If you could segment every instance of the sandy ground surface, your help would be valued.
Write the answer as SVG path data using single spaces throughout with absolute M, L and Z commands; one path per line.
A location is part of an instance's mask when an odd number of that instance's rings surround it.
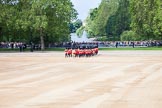
M 64 54 L 61 52 L 31 53 L 0 53 L 0 108 L 162 108 L 162 51 L 103 51 L 99 53 L 99 55 L 94 57 L 88 58 L 64 58 Z

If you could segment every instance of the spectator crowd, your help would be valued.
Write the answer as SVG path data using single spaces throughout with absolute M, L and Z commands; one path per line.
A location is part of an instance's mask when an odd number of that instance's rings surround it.
M 111 48 L 116 47 L 134 47 L 132 46 L 137 47 L 151 47 L 158 46 L 162 46 L 162 41 L 94 41 L 92 42 L 70 42 L 54 43 L 50 43 L 48 47 L 50 48 L 55 47 L 67 47 L 75 45 L 79 46 L 87 44 L 90 46 L 93 45 L 97 45 L 99 47 L 113 47 Z
M 0 48 L 13 49 L 19 49 L 21 53 L 22 52 L 26 49 L 29 48 L 30 48 L 31 52 L 34 50 L 40 50 L 41 48 L 40 44 L 35 44 L 31 42 L 30 44 L 26 44 L 25 42 L 0 42 Z
M 117 47 L 115 48 L 120 47 L 147 47 L 162 46 L 162 41 L 101 41 L 85 42 L 75 42 L 71 41 L 73 42 L 68 42 L 56 43 L 58 42 L 54 43 L 50 43 L 48 44 L 48 48 L 62 47 L 65 48 L 75 46 L 85 46 L 85 45 L 89 46 L 93 46 L 95 45 L 99 47 L 107 47 L 111 48 L 112 46 L 112 48 Z M 33 45 L 24 43 L 25 42 L 0 42 L 0 48 L 4 48 L 13 49 L 19 48 L 21 49 L 22 47 L 22 50 L 28 48 L 28 47 L 31 48 L 31 46 L 32 46 L 34 50 L 40 50 L 40 44 L 34 44 L 33 42 Z

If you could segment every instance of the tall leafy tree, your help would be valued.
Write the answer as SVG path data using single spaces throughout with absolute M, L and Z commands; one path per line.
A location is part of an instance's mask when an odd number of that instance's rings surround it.
M 75 17 L 75 11 L 72 6 L 73 6 L 70 0 L 60 0 L 62 1 L 54 0 L 38 0 L 40 1 L 34 0 L 32 3 L 32 7 L 31 9 L 32 13 L 31 17 L 34 21 L 33 20 L 34 24 L 33 25 L 34 29 L 38 30 L 40 35 L 41 45 L 41 49 L 44 49 L 44 38 L 45 34 L 49 34 L 46 32 L 50 30 L 49 29 L 56 32 L 54 34 L 52 31 L 50 35 L 60 35 L 58 36 L 65 35 L 66 35 L 71 32 L 69 32 L 68 25 L 72 19 L 73 18 Z
M 2 36 L 2 32 L 7 33 L 18 34 L 22 34 L 26 35 L 20 38 L 25 39 L 30 39 L 25 37 L 32 31 L 34 35 L 35 36 L 39 35 L 42 51 L 45 47 L 45 42 L 43 41 L 51 40 L 55 40 L 60 41 L 67 40 L 69 37 L 70 32 L 69 29 L 69 24 L 72 20 L 76 18 L 77 13 L 75 9 L 74 10 L 73 5 L 70 0 L 60 0 L 62 1 L 56 0 L 1 0 L 0 3 L 1 14 L 0 15 L 0 28 L 1 34 Z M 37 38 L 38 37 L 33 37 L 33 38 Z M 4 34 L 7 35 L 9 34 Z
M 87 26 L 86 24 L 86 30 L 87 30 L 89 35 L 94 36 L 105 36 L 106 34 L 106 27 L 108 19 L 113 13 L 114 15 L 114 11 L 115 13 L 118 7 L 118 0 L 102 0 L 102 1 L 98 8 L 96 8 L 92 10 L 87 18 L 86 22 Z
M 156 13 L 154 18 L 153 21 L 153 30 L 155 35 L 157 39 L 161 39 L 162 41 L 162 4 L 161 0 L 157 0 L 156 4 L 157 2 L 157 8 L 155 12 Z
M 115 39 L 119 40 L 120 39 L 120 35 L 124 32 L 123 31 L 129 30 L 130 28 L 130 21 L 131 23 L 129 8 L 129 0 L 119 0 L 119 4 L 118 8 L 116 12 L 114 12 L 114 14 L 109 17 L 107 22 L 106 31 L 107 35 L 109 40 L 117 40 Z
M 161 19 L 159 15 L 160 15 L 161 11 L 161 0 L 131 0 L 131 8 L 130 6 L 131 12 L 131 16 L 132 20 L 131 25 L 132 29 L 140 35 L 144 37 L 142 38 L 149 39 L 155 39 L 156 37 L 155 38 L 155 33 L 154 31 L 158 32 L 159 35 L 161 35 L 159 31 L 161 28 L 162 27 L 156 27 L 160 25 L 161 25 L 161 21 L 160 21 Z M 159 30 L 157 30 L 158 28 Z
M 78 29 L 83 25 L 82 20 L 78 19 L 74 21 L 69 24 L 70 30 L 71 33 L 75 33 L 77 30 Z
M 103 35 L 107 35 L 108 39 L 111 40 L 119 40 L 120 36 L 123 32 L 128 30 L 132 30 L 142 37 L 138 39 L 161 39 L 162 37 L 162 4 L 161 0 L 102 0 L 102 1 L 99 7 L 92 10 L 91 10 L 89 15 L 87 18 L 86 22 L 86 26 L 85 28 L 90 36 Z

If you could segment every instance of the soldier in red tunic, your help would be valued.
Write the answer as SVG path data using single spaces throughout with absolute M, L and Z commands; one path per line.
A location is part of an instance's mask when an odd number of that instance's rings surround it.
M 68 51 L 67 47 L 64 51 L 65 53 L 65 57 L 68 57 Z

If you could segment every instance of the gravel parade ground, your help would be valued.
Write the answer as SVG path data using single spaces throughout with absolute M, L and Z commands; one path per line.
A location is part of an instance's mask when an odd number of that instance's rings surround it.
M 12 53 L 0 53 L 0 108 L 162 108 L 162 51 L 99 51 L 99 54 L 96 56 L 85 58 L 87 57 L 79 58 L 64 58 L 64 52 L 54 52 Z

